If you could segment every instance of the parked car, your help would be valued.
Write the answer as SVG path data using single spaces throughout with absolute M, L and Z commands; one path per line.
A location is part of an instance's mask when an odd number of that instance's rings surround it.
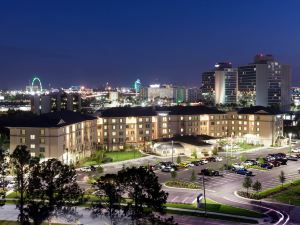
M 217 162 L 216 157 L 208 157 L 205 159 L 209 162 L 216 162 L 216 160 Z
M 260 168 L 268 169 L 272 169 L 274 167 L 273 164 L 268 163 L 264 163 L 260 165 L 262 167 Z
M 87 167 L 81 167 L 79 170 L 82 172 L 91 172 L 92 170 L 90 166 L 85 166 Z
M 248 171 L 247 169 L 240 169 L 235 171 L 237 172 L 235 173 L 248 176 L 252 176 L 252 171 Z
M 269 163 L 271 163 L 274 167 L 278 167 L 281 166 L 281 162 L 276 160 L 272 160 L 274 161 L 269 161 Z
M 256 160 L 245 160 L 242 164 L 246 166 L 250 166 L 257 165 L 257 164 Z
M 293 155 L 289 155 L 288 157 L 287 155 L 287 160 L 294 161 L 298 161 L 298 158 L 297 157 Z
M 209 162 L 205 159 L 202 159 L 198 161 L 202 162 L 200 163 L 206 164 Z
M 300 148 L 294 148 L 290 150 L 292 151 L 290 152 L 296 153 L 300 153 Z
M 223 161 L 223 158 L 219 157 L 216 157 L 216 161 L 219 162 Z
M 278 161 L 282 164 L 280 165 L 287 165 L 287 159 L 285 158 L 278 158 L 277 161 Z
M 189 163 L 185 162 L 181 162 L 181 164 L 180 162 L 178 166 L 180 167 L 184 167 L 185 168 L 189 167 Z
M 200 173 L 199 174 L 199 175 L 210 176 L 219 176 L 220 175 L 219 171 L 214 170 L 210 169 L 202 169 Z
M 232 164 L 232 170 L 235 171 L 236 171 L 240 169 L 244 169 L 244 166 L 238 163 L 234 163 L 236 164 Z
M 192 163 L 196 166 L 204 165 L 204 163 L 203 162 L 199 160 L 200 161 L 194 161 L 190 162 Z
M 171 172 L 176 170 L 172 167 L 165 167 L 160 170 L 163 172 Z

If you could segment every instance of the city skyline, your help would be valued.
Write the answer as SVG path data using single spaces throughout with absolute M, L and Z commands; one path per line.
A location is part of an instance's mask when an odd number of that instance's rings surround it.
M 4 31 L 0 38 L 0 76 L 2 80 L 0 88 L 23 88 L 33 76 L 37 75 L 42 79 L 44 86 L 62 87 L 79 84 L 97 88 L 108 82 L 115 86 L 131 86 L 137 78 L 141 79 L 142 84 L 157 83 L 171 83 L 189 86 L 201 86 L 201 73 L 210 70 L 216 62 L 227 61 L 232 62 L 234 67 L 250 63 L 257 53 L 272 54 L 282 62 L 291 65 L 292 71 L 292 83 L 298 85 L 300 68 L 298 61 L 300 50 L 297 43 L 300 33 L 295 29 L 299 24 L 300 19 L 297 10 L 300 5 L 297 1 L 290 1 L 288 5 L 278 1 L 259 1 L 259 7 L 252 2 L 228 1 L 189 1 L 186 5 L 179 1 L 130 2 L 92 2 L 83 5 L 78 2 L 53 2 L 43 3 L 31 1 L 35 4 L 26 4 L 20 1 L 8 1 L 2 3 L 0 11 L 1 17 L 0 28 Z

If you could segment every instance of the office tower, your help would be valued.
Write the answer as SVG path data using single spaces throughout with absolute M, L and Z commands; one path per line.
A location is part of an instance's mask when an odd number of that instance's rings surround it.
M 277 107 L 284 111 L 290 109 L 290 79 L 291 75 L 290 70 L 290 66 L 282 64 L 275 60 L 272 55 L 267 55 L 259 54 L 254 57 L 254 61 L 248 65 L 244 66 L 240 66 L 238 69 L 238 93 L 239 103 L 246 105 L 252 105 L 273 106 Z
M 232 68 L 232 64 L 227 62 L 221 62 L 217 63 L 212 71 L 202 73 L 202 86 L 201 88 L 202 92 L 202 96 L 206 102 L 210 102 L 216 104 L 237 104 L 237 77 L 238 73 L 236 68 Z
M 232 68 L 232 64 L 230 63 L 217 63 L 215 66 L 215 104 L 236 104 L 237 102 L 237 81 L 238 71 L 236 68 Z
M 208 72 L 203 72 L 202 75 L 202 82 L 201 91 L 203 99 L 207 102 L 209 102 L 214 103 L 215 95 L 215 71 L 210 71 Z
M 58 92 L 54 92 L 47 94 L 38 95 L 34 95 L 31 100 L 31 111 L 36 114 L 42 114 L 51 112 L 62 111 L 71 110 L 69 111 L 79 112 L 81 109 L 81 98 L 80 94 L 76 93 L 67 93 L 65 92 L 62 91 Z

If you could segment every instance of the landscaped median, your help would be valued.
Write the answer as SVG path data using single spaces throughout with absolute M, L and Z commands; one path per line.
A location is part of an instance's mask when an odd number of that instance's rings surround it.
M 165 183 L 165 186 L 170 187 L 179 188 L 196 189 L 200 189 L 200 186 L 197 184 L 192 182 L 188 182 L 179 180 L 170 180 Z
M 246 223 L 257 223 L 257 219 L 262 219 L 265 215 L 250 210 L 239 208 L 234 207 L 218 203 L 210 199 L 207 199 L 207 213 L 206 217 L 210 218 L 217 219 L 232 221 L 236 221 Z M 203 202 L 201 208 L 197 208 L 197 204 L 183 204 L 167 203 L 166 206 L 169 213 L 184 215 L 198 216 L 202 217 L 205 216 L 204 211 L 204 204 Z
M 254 193 L 247 193 L 243 191 L 239 191 L 238 194 L 240 196 L 252 199 L 257 199 L 257 200 L 265 198 L 272 197 L 273 199 L 281 201 L 286 203 L 290 203 L 289 199 L 292 198 L 295 205 L 298 201 L 299 206 L 300 204 L 300 199 L 299 195 L 295 194 L 300 192 L 300 179 L 296 180 L 287 182 L 282 185 L 279 185 L 265 190 L 260 192 Z

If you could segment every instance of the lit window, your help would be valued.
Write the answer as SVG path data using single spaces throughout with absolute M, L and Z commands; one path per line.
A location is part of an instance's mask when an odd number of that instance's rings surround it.
M 22 129 L 21 132 L 22 135 L 25 135 L 26 133 L 25 129 Z
M 112 132 L 112 135 L 115 136 L 116 134 L 116 132 Z
M 164 123 L 163 122 L 162 127 L 166 128 L 167 127 L 167 123 Z
M 35 140 L 35 135 L 30 135 L 30 139 L 33 140 Z
M 41 135 L 44 135 L 45 133 L 45 129 L 41 129 L 40 132 Z
M 149 130 L 146 130 L 145 133 L 148 134 L 149 134 Z
M 181 132 L 185 131 L 183 130 L 185 129 L 181 128 Z
M 115 123 L 116 121 L 116 119 L 112 119 L 112 123 Z
M 167 134 L 167 129 L 163 129 L 163 134 Z
M 139 118 L 139 122 L 142 122 L 144 120 L 141 118 Z
M 45 139 L 43 138 L 41 138 L 40 141 L 41 144 L 44 144 L 45 143 Z
M 31 144 L 30 147 L 32 149 L 34 149 L 35 148 L 35 144 Z
M 139 128 L 143 128 L 143 125 L 141 124 L 139 124 Z

